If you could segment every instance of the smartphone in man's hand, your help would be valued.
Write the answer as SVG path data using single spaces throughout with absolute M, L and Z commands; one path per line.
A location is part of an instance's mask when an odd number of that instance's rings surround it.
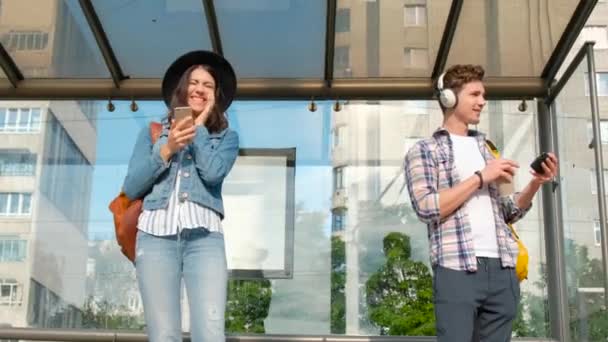
M 544 170 L 542 167 L 542 163 L 549 157 L 549 153 L 544 152 L 533 161 L 530 165 L 530 166 L 536 173 L 540 174 L 544 174 Z

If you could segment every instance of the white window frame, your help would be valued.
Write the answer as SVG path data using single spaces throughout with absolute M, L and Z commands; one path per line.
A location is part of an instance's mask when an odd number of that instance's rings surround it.
M 22 285 L 17 282 L 16 280 L 12 279 L 0 279 L 0 306 L 22 306 Z M 4 296 L 3 294 L 6 289 L 8 289 L 8 295 Z
M 345 189 L 345 167 L 343 166 L 339 166 L 334 168 L 333 175 L 333 187 L 334 187 L 333 191 L 335 191 Z
M 599 222 L 599 220 L 594 220 L 593 224 L 594 224 L 593 230 L 593 234 L 595 245 L 596 246 L 601 246 L 601 230 Z
M 0 133 L 4 133 L 19 134 L 24 133 L 28 134 L 40 132 L 41 124 L 42 109 L 37 107 L 27 108 L 15 108 L 11 107 L 9 108 L 0 108 L 0 111 L 4 111 L 4 122 L 0 122 Z M 14 126 L 13 124 L 9 125 L 10 118 L 14 117 L 15 121 Z M 36 113 L 38 117 L 36 121 L 35 117 Z M 25 124 L 21 123 L 25 120 Z
M 20 239 L 16 237 L 0 237 L 0 262 L 19 262 L 25 260 L 26 255 L 27 251 L 27 244 L 26 240 Z M 13 255 L 16 255 L 16 258 L 13 258 Z M 23 249 L 23 251 L 20 250 Z
M 428 57 L 428 49 L 422 48 L 408 47 L 404 47 L 403 52 L 403 68 L 409 68 L 424 69 L 428 68 L 429 64 Z
M 32 193 L 18 193 L 2 192 L 1 195 L 7 195 L 6 205 L 4 208 L 0 208 L 0 217 L 30 216 L 32 208 Z M 27 212 L 24 211 L 24 198 L 29 195 L 29 203 Z M 12 205 L 14 196 L 18 196 L 17 203 L 17 210 L 13 211 Z
M 334 148 L 344 146 L 346 139 L 346 129 L 347 131 L 346 125 L 342 124 L 343 125 L 338 125 L 334 127 L 333 132 L 333 146 Z
M 341 232 L 345 230 L 346 228 L 346 211 L 342 210 L 339 210 L 332 213 L 332 233 Z M 335 219 L 338 217 L 342 218 L 339 220 L 340 224 L 339 229 L 335 229 L 337 228 L 336 222 L 338 222 L 339 221 Z
M 596 72 L 596 82 L 598 97 L 608 96 L 608 72 Z M 590 96 L 588 74 L 589 73 L 585 72 L 584 77 L 584 86 L 585 96 Z M 601 76 L 605 76 L 606 78 L 606 86 L 602 88 L 601 80 Z
M 403 14 L 403 23 L 404 27 L 425 27 L 427 24 L 427 9 L 425 5 L 418 4 L 414 5 L 408 5 L 404 5 Z M 408 10 L 414 10 L 414 22 L 409 22 L 408 17 Z
M 608 27 L 605 25 L 589 25 L 583 27 L 581 34 L 581 38 L 585 41 L 595 41 L 594 49 L 608 49 Z M 601 39 L 594 39 L 598 37 Z
M 35 171 L 37 162 L 37 154 L 32 153 L 28 150 L 20 150 L 0 149 L 0 176 L 31 176 L 35 175 Z M 17 163 L 10 159 L 12 155 L 17 155 L 16 159 L 21 159 L 26 159 L 27 162 L 21 163 L 17 160 Z M 8 162 L 3 162 L 1 158 L 2 155 L 6 155 L 8 158 Z

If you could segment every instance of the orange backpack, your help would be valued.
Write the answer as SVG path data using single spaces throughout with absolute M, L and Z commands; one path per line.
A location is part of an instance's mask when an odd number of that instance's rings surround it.
M 135 249 L 138 218 L 142 211 L 143 201 L 143 197 L 138 199 L 131 200 L 121 191 L 119 195 L 110 202 L 109 209 L 113 214 L 115 229 L 115 233 L 118 244 L 121 248 L 121 252 L 133 263 L 135 259 Z M 150 134 L 153 145 L 160 135 L 162 130 L 162 125 L 156 121 L 150 124 Z

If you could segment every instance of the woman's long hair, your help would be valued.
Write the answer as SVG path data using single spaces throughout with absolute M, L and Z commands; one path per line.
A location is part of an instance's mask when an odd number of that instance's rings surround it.
M 216 70 L 207 65 L 193 65 L 184 72 L 173 92 L 170 104 L 170 109 L 167 117 L 172 120 L 174 108 L 179 107 L 188 106 L 188 88 L 191 74 L 195 69 L 200 68 L 204 69 L 212 76 L 215 81 L 215 102 L 213 107 L 211 108 L 208 119 L 206 120 L 205 125 L 210 132 L 213 133 L 221 132 L 228 127 L 228 121 L 224 113 L 221 112 L 217 103 L 223 102 L 223 96 L 224 96 L 218 75 Z

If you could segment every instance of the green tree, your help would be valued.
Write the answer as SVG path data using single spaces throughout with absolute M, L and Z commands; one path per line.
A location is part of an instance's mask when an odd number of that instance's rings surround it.
M 338 237 L 331 237 L 331 297 L 331 333 L 336 334 L 345 334 L 345 305 L 345 285 L 346 281 L 345 248 L 345 243 Z
M 144 327 L 139 315 L 131 315 L 127 314 L 127 308 L 122 305 L 117 305 L 106 300 L 97 299 L 90 295 L 85 302 L 82 314 L 82 328 L 93 329 L 111 329 L 109 330 L 121 329 L 141 330 Z
M 433 303 L 432 280 L 428 267 L 422 263 L 411 260 L 411 251 L 410 238 L 403 233 L 391 232 L 383 239 L 383 250 L 387 261 L 368 280 L 366 284 L 367 303 L 369 308 L 370 321 L 379 327 L 381 335 L 435 335 L 435 324 Z
M 271 282 L 264 278 L 263 280 L 230 280 L 228 286 L 228 295 L 225 324 L 226 330 L 231 333 L 265 333 L 264 320 L 268 315 L 272 294 Z

